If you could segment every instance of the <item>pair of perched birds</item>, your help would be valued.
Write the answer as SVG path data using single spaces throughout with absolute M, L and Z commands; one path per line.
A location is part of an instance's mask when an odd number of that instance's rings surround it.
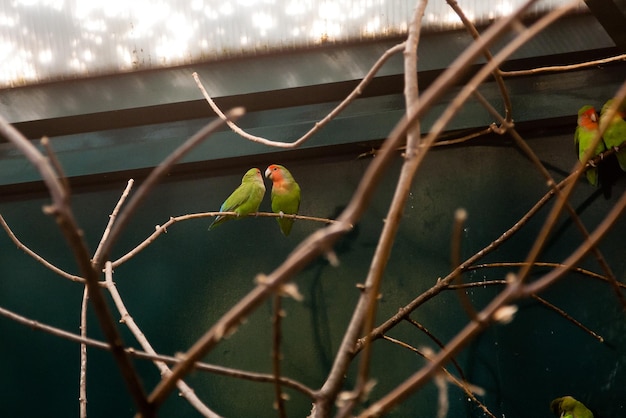
M 282 233 L 286 236 L 290 233 L 294 220 L 293 218 L 284 218 L 283 214 L 297 214 L 299 208 L 301 192 L 300 187 L 288 170 L 283 165 L 272 164 L 265 170 L 265 176 L 271 180 L 273 184 L 271 194 L 271 204 L 273 212 L 281 214 L 277 219 Z M 243 177 L 241 184 L 224 202 L 220 208 L 220 212 L 237 212 L 237 219 L 258 211 L 266 190 L 261 171 L 257 168 L 250 168 Z M 224 215 L 218 215 L 210 226 L 209 230 L 232 218 Z
M 615 100 L 611 99 L 603 105 L 599 118 L 594 107 L 590 105 L 583 106 L 578 113 L 578 125 L 575 132 L 575 143 L 578 150 L 579 160 L 582 160 L 585 153 L 593 144 L 593 140 L 599 130 L 599 126 L 606 117 L 609 109 Z M 602 139 L 597 144 L 591 157 L 592 158 L 600 154 L 607 149 L 616 148 L 626 142 L 626 103 L 622 103 L 613 117 L 608 123 L 608 126 L 603 135 Z M 598 186 L 598 171 L 596 167 L 592 167 L 587 170 L 586 175 L 589 182 L 594 186 Z M 621 169 L 626 172 L 626 147 L 620 149 L 616 154 L 617 159 Z

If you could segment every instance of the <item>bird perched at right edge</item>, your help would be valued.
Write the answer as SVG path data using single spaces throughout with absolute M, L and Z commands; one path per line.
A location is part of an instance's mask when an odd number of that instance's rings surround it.
M 266 190 L 263 178 L 260 169 L 256 168 L 251 168 L 244 175 L 241 183 L 223 203 L 220 208 L 219 212 L 237 212 L 237 219 L 252 213 L 257 212 L 264 196 Z M 216 217 L 212 224 L 209 227 L 210 230 L 228 220 L 233 218 L 229 216 L 223 216 L 221 215 Z
M 578 112 L 578 125 L 575 132 L 575 144 L 577 148 L 579 160 L 582 160 L 585 153 L 592 144 L 592 142 L 599 129 L 598 118 L 594 107 L 590 105 L 584 105 Z M 585 172 L 589 183 L 594 186 L 598 186 L 598 171 L 596 167 L 591 167 Z M 599 141 L 591 157 L 592 158 L 600 154 L 605 150 L 605 144 L 601 141 Z
M 294 179 L 290 172 L 282 165 L 273 164 L 268 166 L 265 172 L 265 176 L 273 182 L 271 193 L 271 204 L 273 212 L 281 214 L 277 221 L 283 234 L 288 237 L 295 219 L 283 218 L 282 214 L 297 214 L 299 208 L 301 195 L 301 190 L 298 184 Z
M 550 407 L 551 411 L 557 416 L 561 418 L 593 418 L 593 413 L 582 403 L 570 396 L 566 396 L 564 397 L 556 398 L 551 402 Z
M 604 133 L 603 139 L 607 149 L 619 147 L 621 145 L 626 141 L 626 120 L 623 119 L 626 117 L 626 104 L 622 103 L 609 123 L 607 128 Z M 618 162 L 622 171 L 626 171 L 626 148 L 623 148 L 616 153 L 616 155 Z M 603 106 L 601 110 L 600 121 L 602 122 L 606 117 L 606 115 L 613 102 L 613 99 L 609 99 Z

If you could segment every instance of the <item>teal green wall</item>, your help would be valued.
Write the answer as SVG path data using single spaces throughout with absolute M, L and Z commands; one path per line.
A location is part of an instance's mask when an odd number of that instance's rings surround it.
M 541 295 L 607 339 L 601 344 L 553 312 L 531 300 L 523 300 L 512 324 L 492 326 L 457 356 L 469 381 L 486 389 L 484 402 L 497 417 L 550 417 L 549 400 L 569 393 L 605 417 L 621 416 L 626 405 L 623 390 L 626 384 L 626 322 L 610 286 L 572 273 Z M 302 239 L 322 225 L 298 220 L 290 237 L 282 237 L 273 218 L 256 218 L 229 222 L 208 233 L 209 218 L 176 224 L 143 252 L 115 270 L 115 280 L 130 312 L 158 352 L 170 355 L 186 349 L 223 313 L 253 287 L 255 274 L 273 270 Z M 465 207 L 469 215 L 463 238 L 463 254 L 470 257 L 515 223 L 546 191 L 545 182 L 527 160 L 508 143 L 436 149 L 428 156 L 414 183 L 383 284 L 379 323 L 448 273 L 452 216 L 457 207 Z M 358 296 L 355 285 L 364 281 L 402 161 L 398 156 L 361 223 L 335 246 L 342 264 L 336 269 L 320 258 L 295 278 L 305 301 L 285 300 L 283 372 L 315 389 L 322 384 Z M 79 346 L 0 317 L 1 345 L 0 416 L 78 416 Z M 0 233 L 0 305 L 30 318 L 78 333 L 82 285 L 57 277 L 15 248 L 4 233 Z M 113 253 L 119 257 L 172 216 L 215 210 L 240 180 L 248 166 L 240 166 L 210 177 L 200 172 L 196 178 L 169 181 L 159 186 L 134 218 Z M 300 214 L 331 217 L 347 203 L 370 160 L 356 158 L 356 154 L 329 160 L 258 161 L 259 168 L 284 161 L 304 190 Z M 194 371 L 187 381 L 213 410 L 227 417 L 274 417 L 272 386 Z M 23 242 L 51 262 L 73 273 L 77 269 L 53 220 L 41 212 L 45 197 L 2 202 L 0 211 Z M 270 304 L 266 303 L 229 339 L 221 343 L 205 358 L 207 362 L 261 372 L 271 371 Z M 133 407 L 109 353 L 90 348 L 87 371 L 89 417 L 132 416 Z M 125 183 L 106 184 L 102 190 L 82 191 L 73 197 L 75 212 L 93 250 Z M 372 374 L 378 383 L 371 396 L 374 401 L 424 364 L 418 356 L 383 341 L 376 341 Z M 411 315 L 445 343 L 468 321 L 454 292 L 440 294 Z M 528 139 L 529 143 L 558 179 L 575 164 L 570 132 Z M 571 200 L 590 229 L 599 223 L 626 187 L 626 178 L 620 177 L 609 200 L 583 181 Z M 486 261 L 520 261 L 524 259 L 545 214 L 546 209 Z M 563 218 L 540 260 L 561 262 L 580 242 L 580 234 Z M 626 220 L 621 219 L 600 247 L 619 280 L 626 281 L 623 236 Z M 431 383 L 398 408 L 391 416 L 436 416 L 436 391 Z M 450 387 L 451 417 L 482 417 L 458 388 Z M 388 334 L 416 346 L 435 344 L 404 322 Z M 162 417 L 193 417 L 198 415 L 180 398 L 173 394 L 163 407 Z M 289 416 L 304 417 L 310 410 L 309 400 L 290 390 Z M 464 281 L 502 279 L 509 269 L 484 269 L 465 274 Z M 478 309 L 497 293 L 498 287 L 468 289 L 469 297 Z M 159 377 L 153 365 L 139 359 L 136 363 L 147 388 L 152 388 Z M 90 318 L 88 335 L 101 339 L 96 320 Z M 135 345 L 131 335 L 120 325 L 127 344 Z M 583 266 L 602 272 L 590 257 Z M 269 193 L 260 209 L 269 211 Z

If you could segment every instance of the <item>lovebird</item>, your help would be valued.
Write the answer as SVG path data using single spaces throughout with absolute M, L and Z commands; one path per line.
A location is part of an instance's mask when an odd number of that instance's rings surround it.
M 626 105 L 622 104 L 610 122 L 604 133 L 603 138 L 604 143 L 607 149 L 617 147 L 626 142 L 626 120 L 623 119 L 626 117 Z M 626 171 L 626 148 L 622 148 L 616 155 L 619 164 L 622 171 Z M 609 99 L 603 106 L 601 110 L 600 118 L 601 124 L 609 108 L 613 102 L 613 99 Z
M 251 168 L 245 174 L 240 185 L 235 190 L 223 203 L 220 208 L 220 212 L 237 212 L 237 219 L 252 213 L 257 212 L 264 196 L 266 190 L 264 182 L 260 169 L 256 168 Z M 209 226 L 209 230 L 232 218 L 231 216 L 217 216 L 211 225 Z
M 551 411 L 557 416 L 561 418 L 593 418 L 593 413 L 582 403 L 570 396 L 566 396 L 564 397 L 556 398 L 551 402 L 550 407 Z
M 591 145 L 595 135 L 598 131 L 599 127 L 597 114 L 594 107 L 590 105 L 584 105 L 578 112 L 578 125 L 575 132 L 575 144 L 577 148 L 579 159 L 581 162 L 586 151 Z M 589 183 L 594 186 L 598 186 L 598 171 L 596 167 L 591 167 L 585 172 Z M 599 141 L 591 158 L 601 153 L 605 150 L 605 146 L 603 142 Z
M 301 190 L 298 184 L 294 179 L 290 172 L 282 165 L 273 164 L 268 166 L 265 172 L 265 176 L 273 182 L 271 193 L 271 206 L 274 213 L 285 214 L 297 214 L 299 208 L 301 196 Z M 282 216 L 276 219 L 284 236 L 288 236 L 293 226 L 294 219 L 283 218 Z

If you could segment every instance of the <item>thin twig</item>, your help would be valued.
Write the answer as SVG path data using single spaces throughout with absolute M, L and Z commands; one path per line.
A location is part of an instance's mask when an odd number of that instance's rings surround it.
M 129 179 L 126 187 L 123 192 L 121 196 L 109 217 L 109 221 L 104 231 L 101 239 L 96 250 L 92 259 L 92 263 L 98 266 L 101 255 L 102 247 L 106 241 L 109 235 L 112 225 L 114 224 L 120 209 L 126 199 L 127 198 L 134 183 L 134 179 Z
M 79 335 L 30 319 L 15 313 L 7 309 L 0 307 L 0 316 L 3 316 L 19 324 L 24 325 L 34 330 L 45 332 L 56 337 L 79 343 L 91 347 L 106 351 L 110 351 L 111 347 L 108 343 Z M 274 383 L 274 376 L 270 374 L 257 373 L 199 362 L 195 362 L 193 366 L 195 370 L 202 371 L 229 377 L 264 383 Z M 128 355 L 142 360 L 159 361 L 170 364 L 176 364 L 182 361 L 179 357 L 156 354 L 150 354 L 143 351 L 132 348 L 126 348 L 125 350 Z M 280 380 L 283 386 L 291 388 L 314 400 L 316 395 L 314 391 L 310 388 L 297 381 L 281 376 Z
M 111 262 L 107 261 L 105 264 L 105 275 L 107 288 L 121 316 L 120 322 L 126 325 L 146 353 L 153 355 L 157 354 L 147 339 L 126 308 L 113 280 L 113 272 Z M 177 386 L 181 394 L 202 416 L 212 418 L 219 418 L 220 416 L 211 410 L 199 399 L 195 393 L 183 380 L 177 381 Z M 170 369 L 163 361 L 154 361 L 155 366 L 158 368 L 162 376 L 166 376 L 171 373 Z
M 504 77 L 511 77 L 533 75 L 551 72 L 561 72 L 577 70 L 592 67 L 617 61 L 622 61 L 626 60 L 626 54 L 624 54 L 602 59 L 594 60 L 576 64 L 542 67 L 525 70 L 505 71 L 500 71 L 500 74 Z
M 281 304 L 282 298 L 280 294 L 276 293 L 273 299 L 273 306 L 272 325 L 273 333 L 272 356 L 272 366 L 274 379 L 275 407 L 277 409 L 279 418 L 286 418 L 286 414 L 283 394 L 280 380 L 281 374 L 280 368 L 281 360 L 281 350 L 280 348 L 282 336 L 281 329 L 281 320 L 284 315 Z
M 12 242 L 21 250 L 38 262 L 60 276 L 75 282 L 86 283 L 85 279 L 83 278 L 66 272 L 49 262 L 29 248 L 18 239 L 6 222 L 2 215 L 0 215 L 0 224 L 7 233 Z M 103 281 L 99 285 L 104 286 Z
M 87 418 L 87 391 L 86 387 L 87 359 L 87 348 L 85 343 L 80 343 L 80 361 L 79 384 L 79 414 L 80 418 Z M 80 322 L 80 333 L 81 337 L 86 338 L 87 334 L 87 310 L 89 294 L 88 293 L 88 287 L 85 286 L 81 305 Z
M 305 142 L 332 120 L 357 98 L 361 95 L 365 88 L 373 79 L 376 74 L 388 59 L 397 53 L 401 52 L 404 48 L 404 42 L 390 48 L 381 56 L 353 90 L 343 101 L 322 119 L 316 123 L 311 129 L 298 139 L 292 142 L 273 141 L 265 138 L 249 134 L 239 127 L 232 121 L 224 115 L 205 89 L 196 72 L 192 74 L 198 87 L 208 103 L 213 110 L 235 133 L 248 140 L 273 147 L 286 148 L 295 148 L 301 145 Z
M 457 145 L 488 134 L 495 132 L 495 123 L 485 128 L 478 131 L 468 134 L 461 137 L 447 140 L 439 140 L 433 144 L 433 147 Z
M 536 294 L 532 294 L 531 297 L 539 302 L 544 306 L 556 312 L 567 320 L 571 322 L 578 327 L 597 340 L 601 343 L 604 343 L 605 341 L 603 337 L 590 329 L 574 318 L 566 312 Z
M 175 164 L 192 149 L 222 126 L 223 120 L 215 120 L 208 124 L 186 141 L 161 162 L 149 175 L 137 191 L 131 198 L 126 206 L 121 212 L 116 222 L 111 229 L 108 239 L 104 242 L 101 248 L 101 259 L 94 265 L 97 270 L 102 270 L 102 259 L 107 257 L 113 245 L 117 240 L 134 213 L 142 203 L 152 189 L 169 171 L 174 164 Z M 226 113 L 229 120 L 235 120 L 244 114 L 243 108 L 235 108 Z
M 488 263 L 469 266 L 464 269 L 467 271 L 488 268 L 515 267 L 520 267 L 526 262 L 496 262 L 494 263 Z M 577 273 L 607 282 L 611 280 L 607 277 L 586 269 L 580 267 L 572 266 L 569 271 Z M 553 268 L 560 267 L 565 267 L 565 265 L 561 263 L 547 262 L 535 262 L 534 267 L 549 267 Z M 618 286 L 622 288 L 626 288 L 626 284 L 618 282 Z
M 500 71 L 499 67 L 495 67 L 492 73 L 497 85 L 504 103 L 505 113 L 505 122 L 501 124 L 501 128 L 497 131 L 502 134 L 512 122 L 512 106 L 509 94 Z M 479 39 L 480 35 L 473 23 L 465 14 L 458 4 L 456 0 L 445 0 L 448 4 L 460 18 L 465 28 L 475 40 Z M 486 47 L 482 53 L 487 61 L 491 61 L 493 57 L 489 50 Z
M 570 322 L 584 331 L 603 344 L 605 339 L 572 317 L 564 311 L 535 294 L 529 295 L 538 301 L 548 308 L 553 310 Z M 481 287 L 497 285 L 499 286 L 507 284 L 506 280 L 491 280 L 488 281 L 465 283 L 458 285 L 452 285 L 448 286 L 448 289 L 465 289 L 475 287 Z M 545 264 L 552 264 L 555 266 L 561 265 L 557 263 L 542 263 Z M 602 276 L 598 276 L 607 282 L 609 280 Z M 520 263 L 501 263 L 503 264 L 522 264 Z M 453 357 L 451 361 L 455 361 Z M 596 275 L 589 271 L 596 277 Z M 496 264 L 501 264 L 499 263 L 493 263 Z
M 154 232 L 142 242 L 135 247 L 126 254 L 113 262 L 113 267 L 115 268 L 132 258 L 151 244 L 161 235 L 167 232 L 169 227 L 176 223 L 189 220 L 219 216 L 237 216 L 236 212 L 204 212 L 171 217 L 168 221 L 162 225 L 157 225 Z M 287 214 L 282 214 L 282 217 L 323 223 L 326 224 L 332 224 L 337 221 L 325 218 L 301 215 Z M 281 213 L 258 212 L 246 215 L 251 218 L 262 217 L 281 217 Z
M 446 348 L 444 343 L 440 340 L 433 334 L 424 326 L 418 322 L 409 317 L 406 317 L 405 320 L 415 327 L 421 331 L 433 341 L 438 346 L 442 349 Z M 465 380 L 464 372 L 460 366 L 455 358 L 452 358 L 451 361 L 457 370 L 461 379 Z
M 456 138 L 443 140 L 439 139 L 431 145 L 433 147 L 438 147 L 456 145 L 493 133 L 500 129 L 496 125 L 492 123 L 487 127 L 471 133 Z M 360 154 L 359 154 L 357 158 L 374 157 L 376 156 L 379 150 L 377 149 L 371 149 L 370 151 Z M 399 151 L 405 152 L 407 146 L 401 146 L 396 150 Z
M 476 394 L 484 395 L 484 389 L 481 388 L 469 383 L 463 379 L 459 379 L 448 371 L 445 367 L 441 367 L 441 370 L 445 375 L 448 380 L 460 388 L 478 407 L 482 409 L 483 413 L 493 418 L 496 418 L 481 401 L 476 398 Z M 421 351 L 414 347 L 404 342 L 388 336 L 383 334 L 383 339 L 408 349 L 414 352 L 430 362 L 433 355 L 432 349 L 429 353 L 423 350 Z

